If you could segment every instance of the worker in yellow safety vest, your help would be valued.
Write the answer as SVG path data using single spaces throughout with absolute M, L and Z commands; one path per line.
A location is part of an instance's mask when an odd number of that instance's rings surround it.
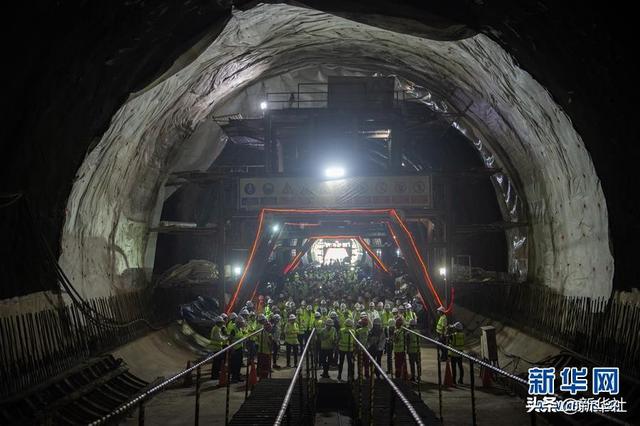
M 242 380 L 240 372 L 241 371 L 243 352 L 243 343 L 233 345 L 230 361 L 230 365 L 231 381 L 236 383 Z M 242 339 L 246 334 L 246 324 L 243 318 L 236 315 L 232 334 L 230 334 L 230 343 L 232 344 Z
M 362 345 L 366 347 L 369 331 L 368 321 L 368 317 L 366 312 L 362 312 L 356 331 L 356 335 L 357 339 Z M 364 369 L 364 376 L 367 380 L 369 377 L 369 358 L 363 353 L 358 353 L 358 355 L 362 361 Z M 359 345 L 356 351 L 361 352 Z
M 338 345 L 339 358 L 338 371 L 338 380 L 341 381 L 344 362 L 345 358 L 347 359 L 348 369 L 347 373 L 348 377 L 348 380 L 353 380 L 354 374 L 354 364 L 353 360 L 354 340 L 351 333 L 353 330 L 353 320 L 349 318 L 344 321 L 344 327 L 340 329 Z
M 463 351 L 465 341 L 465 337 L 463 331 L 463 326 L 460 322 L 456 322 L 449 328 L 451 329 L 449 337 L 450 347 L 459 351 Z M 463 368 L 462 356 L 459 355 L 449 349 L 449 357 L 451 361 L 451 365 L 453 378 L 455 382 L 457 369 L 459 368 L 459 376 L 458 383 L 463 384 L 464 369 Z
M 332 355 L 337 342 L 337 334 L 332 319 L 327 319 L 324 323 L 324 327 L 318 329 L 320 345 L 320 360 L 323 369 L 322 378 L 329 378 L 328 370 Z
M 294 367 L 298 366 L 297 365 L 298 357 L 298 344 L 299 327 L 296 321 L 296 315 L 290 314 L 287 322 L 284 329 L 286 352 L 286 357 L 287 367 L 291 367 L 290 361 L 292 351 L 294 358 Z
M 413 382 L 417 381 L 417 377 L 419 377 L 421 372 L 420 345 L 420 337 L 415 334 L 407 332 L 406 335 L 406 345 L 408 354 L 410 371 L 411 376 L 410 379 Z M 409 321 L 409 329 L 415 331 L 417 328 L 417 320 L 414 318 Z
M 257 319 L 258 327 L 262 327 L 263 331 L 257 335 L 258 339 L 257 346 L 257 357 L 258 361 L 257 366 L 257 374 L 260 379 L 268 378 L 271 371 L 271 356 L 273 347 L 272 326 L 263 314 L 258 314 Z
M 406 371 L 406 339 L 405 330 L 403 329 L 404 319 L 400 316 L 396 319 L 394 336 L 393 343 L 395 375 L 396 378 L 402 378 L 403 371 Z
M 448 319 L 446 315 L 446 310 L 442 305 L 436 309 L 440 314 L 437 320 L 436 327 L 436 333 L 440 342 L 444 344 L 448 344 L 447 343 Z M 447 350 L 443 348 L 440 348 L 440 361 L 447 361 Z
M 211 330 L 209 338 L 210 341 L 209 348 L 213 353 L 220 351 L 225 347 L 228 341 L 228 338 L 222 331 L 224 324 L 224 320 L 221 316 L 217 316 L 214 320 L 214 325 Z M 212 380 L 218 380 L 221 365 L 224 355 L 216 356 L 212 361 Z

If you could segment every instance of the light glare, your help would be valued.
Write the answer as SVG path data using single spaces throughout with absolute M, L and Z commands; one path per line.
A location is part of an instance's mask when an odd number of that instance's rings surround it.
M 325 169 L 325 177 L 333 179 L 340 178 L 344 177 L 345 173 L 345 169 L 343 167 L 339 166 L 330 166 Z
M 266 101 L 262 101 L 260 104 L 260 109 L 262 110 L 266 110 L 268 107 L 268 103 Z
M 233 268 L 233 272 L 235 276 L 239 276 L 242 272 L 242 267 L 240 266 L 234 266 Z
M 439 267 L 439 272 L 442 277 L 446 276 L 446 269 L 445 267 L 441 267 L 440 269 Z

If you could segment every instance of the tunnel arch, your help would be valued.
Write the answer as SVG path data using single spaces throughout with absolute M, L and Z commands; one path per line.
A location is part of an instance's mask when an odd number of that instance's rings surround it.
M 145 258 L 149 226 L 158 208 L 162 184 L 183 143 L 214 109 L 251 83 L 298 68 L 330 62 L 372 72 L 395 74 L 437 93 L 461 110 L 465 99 L 475 100 L 460 123 L 488 144 L 522 191 L 528 214 L 532 250 L 530 270 L 532 279 L 569 295 L 610 296 L 614 263 L 609 247 L 607 208 L 602 189 L 585 146 L 568 118 L 545 89 L 517 65 L 501 47 L 482 34 L 456 41 L 435 41 L 392 32 L 312 10 L 279 4 L 258 6 L 235 14 L 218 38 L 191 63 L 126 102 L 114 116 L 110 126 L 80 167 L 67 206 L 69 213 L 63 230 L 61 264 L 85 296 L 98 296 L 143 285 L 148 262 Z

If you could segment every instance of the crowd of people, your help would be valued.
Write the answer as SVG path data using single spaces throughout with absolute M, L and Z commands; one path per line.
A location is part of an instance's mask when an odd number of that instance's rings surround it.
M 243 379 L 240 373 L 245 349 L 249 363 L 257 358 L 257 375 L 261 378 L 268 377 L 273 368 L 295 367 L 311 333 L 315 329 L 316 338 L 312 349 L 318 364 L 322 366 L 322 377 L 328 378 L 329 369 L 337 366 L 338 380 L 354 378 L 354 356 L 362 349 L 358 342 L 369 352 L 379 365 L 386 364 L 386 373 L 419 381 L 420 371 L 420 337 L 408 330 L 419 331 L 418 318 L 422 307 L 416 299 L 407 294 L 402 297 L 395 290 L 376 292 L 372 286 L 365 291 L 358 291 L 359 286 L 374 283 L 358 268 L 304 268 L 289 280 L 276 299 L 269 295 L 259 295 L 257 304 L 250 300 L 237 312 L 217 317 L 210 334 L 211 350 L 215 352 L 228 345 L 235 345 L 230 358 L 230 371 L 232 383 Z M 441 306 L 435 331 L 440 339 L 461 348 L 464 342 L 460 324 L 448 325 L 445 309 Z M 213 359 L 212 379 L 218 379 L 222 357 Z M 369 358 L 365 356 L 363 374 L 367 379 L 371 373 L 380 376 L 378 371 L 369 372 Z M 455 364 L 459 369 L 461 383 L 463 372 L 461 362 Z M 246 336 L 252 336 L 243 343 L 234 343 Z M 286 363 L 283 367 L 278 363 L 283 355 Z M 396 296 L 395 301 L 386 296 Z

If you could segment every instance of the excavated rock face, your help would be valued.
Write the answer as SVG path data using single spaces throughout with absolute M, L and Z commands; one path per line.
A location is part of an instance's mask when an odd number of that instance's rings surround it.
M 309 9 L 283 5 L 259 5 L 245 11 L 237 11 L 218 36 L 225 13 L 194 1 L 180 12 L 161 7 L 134 3 L 115 10 L 106 19 L 94 17 L 85 24 L 70 23 L 70 34 L 92 36 L 66 49 L 70 64 L 57 60 L 60 48 L 51 52 L 54 66 L 42 68 L 48 73 L 30 85 L 29 74 L 20 77 L 30 92 L 51 101 L 12 112 L 15 126 L 9 129 L 10 135 L 20 134 L 25 143 L 11 147 L 8 158 L 20 159 L 9 167 L 15 188 L 27 188 L 33 210 L 46 217 L 47 238 L 55 245 L 55 232 L 64 221 L 61 261 L 71 278 L 88 297 L 140 286 L 149 263 L 147 232 L 163 199 L 161 188 L 166 175 L 179 161 L 182 146 L 205 119 L 255 82 L 327 64 L 368 75 L 375 72 L 395 75 L 452 107 L 462 110 L 473 100 L 464 118 L 457 123 L 473 143 L 482 145 L 512 183 L 513 193 L 522 199 L 522 215 L 531 223 L 529 272 L 532 279 L 570 294 L 609 295 L 612 286 L 613 264 L 610 247 L 607 205 L 591 156 L 569 118 L 541 84 L 521 68 L 493 37 L 506 47 L 516 46 L 515 54 L 546 84 L 546 63 L 533 61 L 536 52 L 522 47 L 530 44 L 508 33 L 495 31 L 499 24 L 476 35 L 466 27 L 439 22 L 417 25 L 415 19 L 400 33 L 402 20 L 383 20 L 384 12 L 394 15 L 393 8 L 378 1 L 369 16 L 348 8 L 358 2 L 347 2 L 341 14 L 376 26 L 367 25 Z M 593 141 L 601 134 L 587 107 L 576 110 L 580 133 Z M 472 5 L 467 15 L 450 17 L 475 24 L 484 16 L 489 24 L 500 20 Z M 202 42 L 170 70 L 166 64 L 197 40 Z M 558 89 L 555 93 L 570 113 L 576 102 L 564 97 L 568 92 Z M 607 195 L 612 199 L 622 179 L 612 180 Z M 123 102 L 127 94 L 140 89 L 152 79 L 156 82 Z M 17 290 L 8 296 L 48 288 L 34 284 L 30 291 Z M 328 1 L 322 7 L 338 12 L 340 6 Z M 552 89 L 571 83 L 549 79 Z M 597 141 L 587 145 L 591 152 L 601 152 Z M 102 22 L 105 35 L 88 22 Z M 606 156 L 600 177 L 609 171 Z M 137 27 L 134 17 L 144 20 L 143 29 Z M 586 106 L 590 98 L 578 93 Z M 77 176 L 68 196 L 73 174 Z M 167 48 L 167 58 L 159 58 Z M 67 33 L 61 40 L 73 39 Z

